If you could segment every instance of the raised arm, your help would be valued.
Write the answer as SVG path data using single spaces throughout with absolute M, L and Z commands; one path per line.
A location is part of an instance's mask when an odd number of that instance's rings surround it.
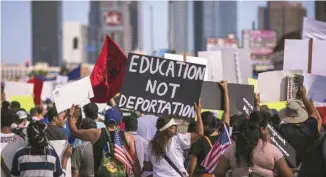
M 227 86 L 228 84 L 226 80 L 224 80 L 218 83 L 218 85 L 219 85 L 223 88 L 224 96 L 224 107 L 223 122 L 227 124 L 229 127 L 230 125 L 230 103 L 228 91 L 228 86 Z
M 197 141 L 200 137 L 204 135 L 204 130 L 201 114 L 201 106 L 200 99 L 198 104 L 195 103 L 195 108 L 197 116 L 196 128 L 196 132 L 195 133 L 191 133 L 191 144 Z
M 312 101 L 309 100 L 306 95 L 306 88 L 303 86 L 299 89 L 298 94 L 298 95 L 302 100 L 305 106 L 307 112 L 310 117 L 314 117 L 317 120 L 318 124 L 318 130 L 320 133 L 322 126 L 322 119 L 318 111 L 314 106 L 312 102 Z
M 76 124 L 76 119 L 78 119 L 74 117 L 75 107 L 73 104 L 69 111 L 69 115 L 68 122 L 70 131 L 73 136 L 78 138 L 81 140 L 85 141 L 89 141 L 93 144 L 99 139 L 101 132 L 101 130 L 99 129 L 90 129 L 84 130 L 77 129 Z

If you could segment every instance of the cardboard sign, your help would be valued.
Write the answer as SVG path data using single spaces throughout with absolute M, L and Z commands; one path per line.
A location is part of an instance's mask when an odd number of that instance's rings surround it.
M 7 97 L 16 96 L 32 96 L 33 94 L 34 84 L 32 84 L 21 82 L 13 82 L 7 81 L 6 83 L 5 81 L 5 86 L 4 91 Z
M 34 108 L 35 106 L 33 96 L 11 96 L 10 99 L 10 101 L 18 101 L 20 103 L 21 107 L 22 108 L 23 108 L 28 112 L 32 109 L 30 108 Z
M 304 77 L 300 75 L 296 75 L 292 77 L 292 76 L 287 77 L 287 100 L 288 100 L 301 99 L 299 98 L 298 98 L 297 94 L 300 88 L 303 84 L 303 79 Z
M 181 61 L 177 61 L 161 58 L 130 53 L 129 52 L 127 69 L 124 78 L 119 100 L 118 107 L 129 109 L 140 111 L 140 112 L 158 115 L 173 115 L 178 117 L 191 118 L 195 117 L 194 103 L 198 101 L 202 84 L 205 74 L 206 67 L 203 65 L 195 64 Z
M 1 143 L 0 149 L 1 153 L 1 155 L 3 158 L 9 170 L 13 169 L 12 168 L 12 164 L 13 158 L 17 151 L 27 146 L 28 141 L 21 141 L 23 142 L 7 143 Z M 62 157 L 65 150 L 68 144 L 68 141 L 62 140 L 59 140 L 55 141 L 50 141 L 50 143 L 57 153 L 60 159 L 60 165 L 61 163 Z M 71 177 L 71 160 L 70 158 L 67 162 L 66 171 L 66 177 Z M 4 172 L 1 169 L 1 176 L 5 176 Z
M 296 74 L 301 74 L 302 76 L 302 71 L 269 71 L 271 72 L 266 72 L 258 74 L 258 91 L 260 94 L 262 104 L 263 103 L 277 102 L 282 101 L 286 101 L 287 99 L 287 92 L 286 94 L 287 88 L 287 78 L 288 76 L 292 77 Z
M 296 152 L 294 148 L 284 139 L 274 127 L 269 124 L 268 123 L 267 128 L 268 130 L 270 135 L 272 144 L 274 144 L 283 154 L 286 159 L 291 165 L 292 167 L 296 167 Z
M 55 102 L 57 111 L 60 112 L 65 111 L 65 110 L 70 108 L 73 104 L 78 105 L 82 105 L 86 104 L 90 102 L 89 99 L 93 97 L 94 97 L 94 95 L 89 76 L 84 78 L 56 89 L 52 92 L 53 98 Z
M 254 108 L 254 87 L 250 85 L 233 84 L 231 83 L 229 84 L 228 85 L 228 90 L 230 102 L 230 111 L 231 115 L 236 114 L 240 112 L 247 112 L 247 109 L 250 107 Z M 224 110 L 224 100 L 223 89 L 218 86 L 217 84 L 218 83 L 205 81 L 203 84 L 201 92 L 201 96 L 202 104 L 203 109 L 222 110 Z

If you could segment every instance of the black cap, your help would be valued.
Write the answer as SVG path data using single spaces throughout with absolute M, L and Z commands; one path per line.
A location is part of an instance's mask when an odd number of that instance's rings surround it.
M 83 106 L 83 110 L 86 116 L 87 117 L 92 119 L 96 119 L 98 116 L 98 106 L 94 103 L 89 103 Z

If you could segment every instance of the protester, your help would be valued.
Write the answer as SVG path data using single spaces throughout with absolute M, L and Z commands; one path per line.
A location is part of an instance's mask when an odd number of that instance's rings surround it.
M 38 121 L 43 120 L 43 110 L 39 107 L 34 107 L 36 108 L 32 108 L 30 111 L 30 115 L 32 118 L 32 120 L 34 120 Z
M 156 125 L 157 131 L 153 139 L 149 143 L 145 159 L 144 166 L 143 170 L 149 171 L 153 170 L 153 176 L 156 177 L 167 177 L 165 176 L 174 177 L 186 176 L 188 175 L 187 171 L 184 166 L 184 159 L 183 155 L 185 149 L 190 149 L 191 145 L 197 141 L 204 134 L 204 130 L 202 121 L 201 116 L 201 107 L 200 102 L 197 106 L 195 104 L 197 116 L 196 133 L 191 133 L 181 134 L 177 133 L 177 125 L 181 124 L 179 123 L 173 118 L 169 116 L 167 117 L 160 117 L 157 121 Z
M 94 168 L 93 147 L 90 141 L 84 141 L 75 149 L 72 155 L 72 161 L 71 159 L 72 167 L 72 176 L 75 177 L 93 177 L 94 175 Z M 86 118 L 82 120 L 80 128 L 85 130 L 93 128 L 97 128 L 97 126 L 95 121 L 89 118 Z
M 10 128 L 10 125 L 13 123 L 14 115 L 11 110 L 7 109 L 1 109 L 1 132 L 0 136 L 1 140 L 1 143 L 11 143 L 21 141 L 25 140 L 24 139 L 18 135 L 12 132 Z
M 218 165 L 217 166 L 215 172 L 216 177 L 224 177 L 229 169 L 230 170 L 232 177 L 241 177 L 245 175 L 258 176 L 271 177 L 275 176 L 274 169 L 278 175 L 284 177 L 292 177 L 293 174 L 281 152 L 278 148 L 266 141 L 266 135 L 268 134 L 267 125 L 267 117 L 261 116 L 259 112 L 252 112 L 249 120 L 245 119 L 239 123 L 239 133 L 236 138 L 235 142 L 231 144 L 227 150 L 220 156 Z
M 49 141 L 50 140 L 68 140 L 68 138 L 64 129 L 64 127 L 66 120 L 66 114 L 65 112 L 57 113 L 57 111 L 55 107 L 52 107 L 47 113 L 47 117 L 49 122 L 48 125 L 48 127 L 46 131 L 46 135 Z
M 28 141 L 29 142 L 28 146 L 16 152 L 16 153 L 13 159 L 11 173 L 14 176 L 26 177 L 37 176 L 53 176 L 57 177 L 61 176 L 65 176 L 65 172 L 67 164 L 68 159 L 72 154 L 72 148 L 69 144 L 63 155 L 61 163 L 60 158 L 54 149 L 49 145 L 48 140 L 46 136 L 47 125 L 39 121 L 32 121 L 29 125 L 27 129 Z
M 224 93 L 224 109 L 223 122 L 215 117 L 213 113 L 208 111 L 201 113 L 204 129 L 204 137 L 202 137 L 195 143 L 193 145 L 191 149 L 191 158 L 189 167 L 188 172 L 189 172 L 189 176 L 199 176 L 203 175 L 208 176 L 213 176 L 213 174 L 209 174 L 209 172 L 201 165 L 203 161 L 219 137 L 220 133 L 225 130 L 224 129 L 224 125 L 222 124 L 226 124 L 226 128 L 230 126 L 230 104 L 227 85 L 227 81 L 221 81 L 222 82 L 218 83 L 219 86 L 220 84 L 223 89 Z
M 123 176 L 133 173 L 136 176 L 140 176 L 140 166 L 137 157 L 137 153 L 135 149 L 135 140 L 133 136 L 128 133 L 119 130 L 119 125 L 121 122 L 122 117 L 120 112 L 116 109 L 112 108 L 106 111 L 104 124 L 106 125 L 106 128 L 98 129 L 78 130 L 75 124 L 75 119 L 73 116 L 75 109 L 74 105 L 70 108 L 69 115 L 69 127 L 71 131 L 72 135 L 84 141 L 89 141 L 93 144 L 94 162 L 94 173 L 98 175 L 95 176 L 101 176 L 102 172 L 109 173 L 115 175 L 119 174 Z M 118 155 L 123 155 L 127 160 L 123 164 Z M 106 162 L 109 162 L 110 169 L 107 165 L 109 164 L 102 164 Z
M 143 168 L 143 164 L 145 155 L 145 151 L 147 147 L 148 143 L 148 141 L 142 137 L 137 134 L 138 124 L 137 118 L 129 117 L 124 121 L 125 123 L 125 127 L 126 131 L 132 135 L 134 137 L 135 141 L 136 148 L 138 160 L 140 164 L 141 169 Z
M 298 100 L 294 100 L 289 102 L 286 107 L 280 111 L 280 117 L 283 123 L 278 128 L 280 133 L 296 151 L 296 159 L 297 167 L 301 163 L 304 157 L 306 149 L 310 146 L 315 144 L 314 143 L 318 138 L 322 125 L 322 120 L 320 116 L 312 103 L 308 99 L 306 95 L 306 90 L 303 86 L 298 92 L 298 96 L 302 99 L 302 101 Z
M 97 128 L 105 128 L 105 126 L 103 122 L 101 122 L 98 116 L 98 106 L 94 103 L 89 103 L 83 106 L 83 110 L 85 114 L 86 117 L 89 118 L 93 119 L 96 123 L 97 124 Z
M 16 101 L 12 101 L 10 107 L 10 108 L 14 113 L 21 109 L 21 107 L 20 103 Z
M 24 139 L 26 140 L 27 136 L 27 126 L 28 126 L 30 122 L 28 120 L 29 117 L 26 111 L 22 109 L 21 109 L 17 111 L 15 117 L 15 123 L 14 123 L 11 125 L 12 131 L 16 134 L 20 136 Z

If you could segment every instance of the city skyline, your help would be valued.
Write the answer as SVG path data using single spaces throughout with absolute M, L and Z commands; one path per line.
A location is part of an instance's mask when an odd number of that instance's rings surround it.
M 1 58 L 2 62 L 23 64 L 27 60 L 31 61 L 32 54 L 31 17 L 31 3 L 27 1 L 14 2 L 12 1 L 1 2 L 1 20 L 2 24 L 1 31 L 1 44 Z M 168 1 L 142 1 L 143 25 L 142 23 L 143 48 L 145 52 L 151 52 L 150 39 L 150 14 L 149 10 L 150 6 L 153 6 L 154 30 L 154 49 L 156 50 L 168 48 Z M 258 6 L 266 6 L 266 1 L 249 1 L 251 2 L 238 1 L 238 13 L 237 36 L 240 37 L 241 30 L 251 28 L 253 20 L 256 24 L 256 29 L 258 26 Z M 88 25 L 88 17 L 90 2 L 86 1 L 76 2 L 78 1 L 64 1 L 62 9 L 63 9 L 63 21 L 78 21 L 84 24 Z M 307 16 L 313 18 L 314 18 L 314 1 L 306 1 L 302 3 L 307 10 Z M 193 37 L 189 36 L 188 44 L 189 50 L 193 50 Z M 193 33 L 193 29 L 189 28 L 189 34 Z M 188 26 L 193 26 L 193 24 L 189 24 Z

